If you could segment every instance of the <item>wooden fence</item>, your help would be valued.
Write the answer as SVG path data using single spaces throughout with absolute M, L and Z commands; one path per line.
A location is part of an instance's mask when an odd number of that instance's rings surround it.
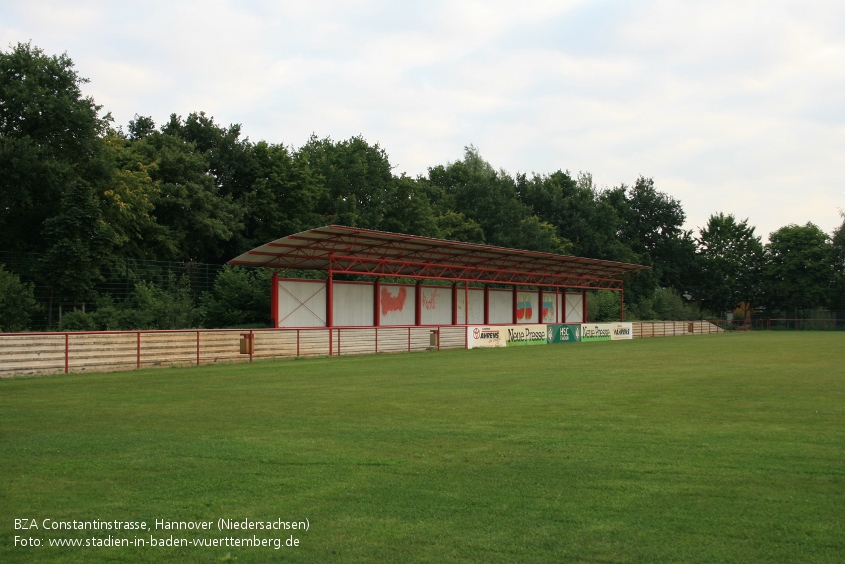
M 724 329 L 709 321 L 657 321 L 653 322 L 633 322 L 633 338 L 639 338 L 681 336 L 724 333 Z
M 61 373 L 123 370 L 163 366 L 198 365 L 225 362 L 240 362 L 274 358 L 384 353 L 466 348 L 467 326 L 408 326 L 402 327 L 365 327 L 281 329 L 140 331 L 0 334 L 0 377 L 19 374 Z M 689 322 L 633 322 L 633 338 L 639 338 L 721 333 L 725 330 L 705 321 Z

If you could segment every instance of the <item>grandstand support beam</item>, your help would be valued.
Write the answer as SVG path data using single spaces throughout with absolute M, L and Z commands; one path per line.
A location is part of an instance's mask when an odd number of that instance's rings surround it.
M 469 301 L 469 292 L 468 281 L 464 281 L 464 286 L 465 308 L 465 315 L 464 324 L 469 324 L 470 322 L 469 310 L 470 306 Z
M 421 309 L 422 295 L 422 287 L 421 289 L 422 280 L 417 280 L 415 287 L 415 325 L 418 326 L 422 325 L 422 313 Z
M 517 325 L 518 321 L 517 313 L 518 303 L 518 293 L 517 286 L 513 284 L 512 290 L 513 288 L 512 299 L 513 304 L 512 307 L 512 323 Z
M 624 288 L 620 290 L 620 306 L 621 322 L 625 322 L 624 305 Z
M 327 327 L 333 327 L 333 261 L 333 256 L 329 257 L 326 299 L 326 321 Z
M 452 325 L 458 325 L 458 295 L 457 282 L 452 283 Z M 465 303 L 465 310 L 467 306 Z
M 530 286 L 561 287 L 576 289 L 617 290 L 623 285 L 622 278 L 606 278 L 594 277 L 581 274 L 561 274 L 542 272 L 442 264 L 423 262 L 354 256 L 332 255 L 332 271 L 336 274 L 352 274 L 374 276 L 387 276 L 456 281 L 483 282 Z
M 380 294 L 381 290 L 380 285 L 380 278 L 376 278 L 374 282 L 374 326 L 380 326 L 380 315 L 381 299 Z
M 279 326 L 278 311 L 278 291 L 279 279 L 276 271 L 274 271 L 271 280 L 271 318 L 273 323 L 273 327 L 276 328 Z
M 584 290 L 582 290 L 582 322 L 587 324 L 588 320 L 588 313 L 587 296 L 587 292 Z
M 483 319 L 484 325 L 489 325 L 490 321 L 489 320 L 489 285 L 485 283 L 484 287 L 483 302 L 484 317 Z
M 538 323 L 544 323 L 543 314 L 544 309 L 543 306 L 543 288 L 538 286 L 538 302 L 537 306 L 538 312 Z

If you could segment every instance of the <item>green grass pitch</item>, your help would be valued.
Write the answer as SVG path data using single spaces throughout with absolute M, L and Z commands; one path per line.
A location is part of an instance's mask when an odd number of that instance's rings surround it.
M 0 380 L 0 562 L 269 562 L 845 562 L 845 333 L 780 332 L 638 340 L 622 342 L 315 359 Z M 50 539 L 163 539 L 281 538 L 282 547 L 48 546 Z M 214 531 L 161 531 L 43 530 L 43 522 L 104 521 L 214 521 Z M 260 521 L 309 521 L 308 530 L 217 532 L 218 518 Z M 42 546 L 15 546 L 15 537 L 41 539 Z M 33 518 L 39 529 L 21 529 Z M 300 546 L 284 546 L 293 537 Z

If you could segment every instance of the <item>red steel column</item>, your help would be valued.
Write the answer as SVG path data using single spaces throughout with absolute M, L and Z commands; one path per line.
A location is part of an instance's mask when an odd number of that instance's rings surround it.
M 587 297 L 587 292 L 582 290 L 582 322 L 587 324 L 588 320 L 588 316 Z
M 277 328 L 279 323 L 278 316 L 278 277 L 276 272 L 274 270 L 271 280 L 271 319 L 272 319 L 274 328 Z
M 333 273 L 332 266 L 333 258 L 330 254 L 327 283 L 326 304 L 326 323 L 327 327 L 333 327 Z
M 514 325 L 518 323 L 517 313 L 518 301 L 518 296 L 517 287 L 516 285 L 513 286 L 513 290 L 512 321 Z
M 421 305 L 422 297 L 421 280 L 418 280 L 415 287 L 415 298 L 416 296 L 415 304 L 415 325 L 420 327 L 421 323 Z
M 333 264 L 333 256 L 329 255 L 329 263 L 326 294 L 326 324 L 329 334 L 329 356 L 333 356 L 333 334 L 332 330 L 333 322 L 333 273 L 332 268 Z
M 621 317 L 621 322 L 625 322 L 624 311 L 624 288 L 622 288 L 620 293 L 620 297 Z
M 542 287 L 538 287 L 538 323 L 544 323 L 543 314 L 544 307 L 543 304 L 543 291 Z
M 65 332 L 65 374 L 69 374 L 69 334 Z
M 464 294 L 465 292 L 465 315 L 464 324 L 469 324 L 469 302 L 468 285 L 468 281 L 465 281 Z M 439 334 L 438 337 L 439 340 Z
M 452 288 L 452 325 L 458 325 L 458 297 L 457 282 L 454 282 Z M 465 306 L 466 309 L 466 303 Z
M 484 288 L 484 295 L 483 299 L 484 303 L 484 316 L 483 323 L 488 326 L 490 322 L 489 315 L 489 285 L 485 283 Z
M 377 328 L 380 324 L 380 278 L 376 278 L 374 285 L 374 321 L 373 325 Z

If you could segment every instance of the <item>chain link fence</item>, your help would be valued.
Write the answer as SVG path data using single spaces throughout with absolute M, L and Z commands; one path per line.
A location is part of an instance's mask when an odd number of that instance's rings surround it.
M 151 283 L 162 288 L 177 283 L 187 286 L 194 301 L 198 301 L 203 292 L 210 291 L 218 274 L 222 271 L 224 265 L 200 263 L 126 259 L 114 259 L 101 269 L 103 279 L 94 287 L 99 296 L 109 296 L 116 304 L 131 299 L 136 284 L 140 282 Z M 17 253 L 0 251 L 0 264 L 4 265 L 6 270 L 17 275 L 23 282 L 33 284 L 35 297 L 40 307 L 40 313 L 30 322 L 30 329 L 38 331 L 53 330 L 58 328 L 63 313 L 77 309 L 89 311 L 97 307 L 95 303 L 60 301 L 51 287 L 40 279 L 38 266 L 44 255 L 37 253 Z

